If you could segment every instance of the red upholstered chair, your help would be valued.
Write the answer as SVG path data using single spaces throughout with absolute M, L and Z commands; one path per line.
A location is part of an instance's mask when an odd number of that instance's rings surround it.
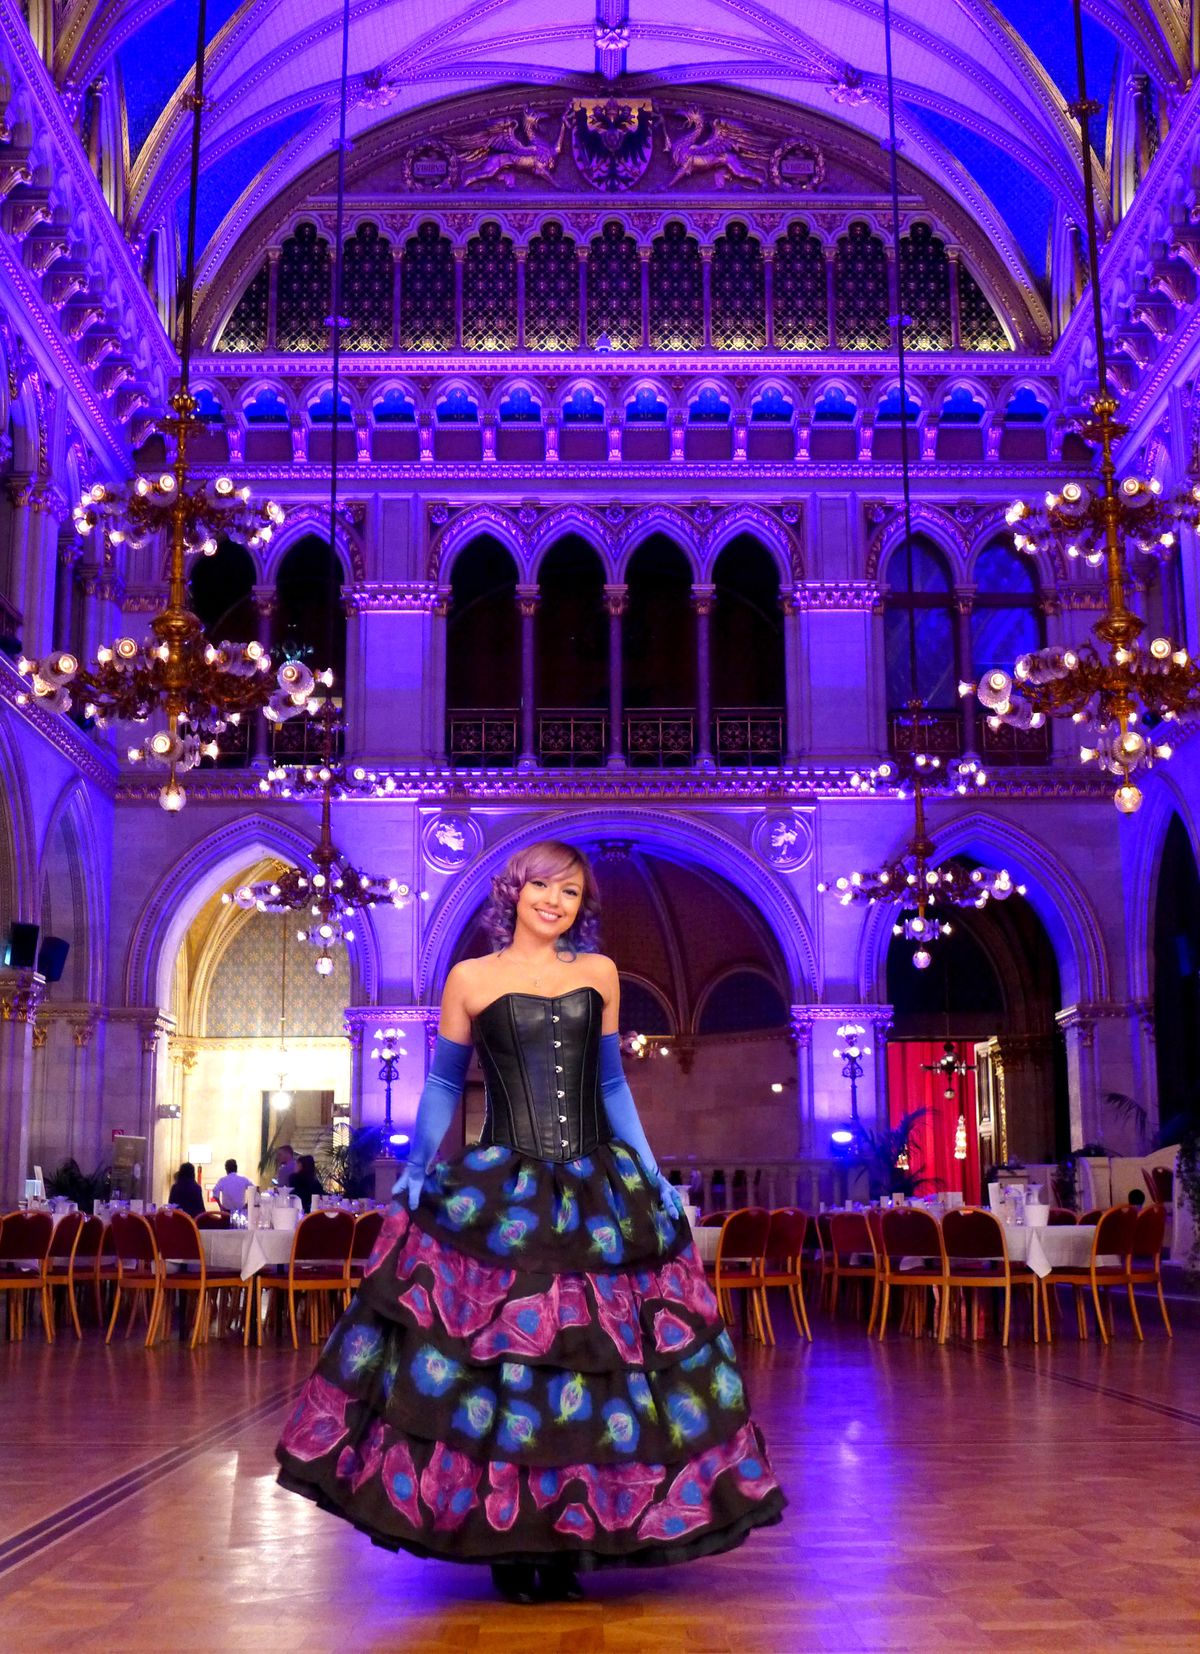
M 1173 1200 L 1174 1186 L 1174 1174 L 1171 1167 L 1157 1166 L 1148 1170 L 1143 1168 L 1143 1179 L 1152 1202 L 1166 1206 Z
M 1132 1296 L 1131 1263 L 1138 1213 L 1135 1207 L 1124 1205 L 1110 1208 L 1099 1215 L 1088 1268 L 1055 1268 L 1043 1281 L 1043 1303 L 1047 1306 L 1049 1288 L 1065 1285 L 1074 1286 L 1078 1329 L 1081 1338 L 1087 1338 L 1087 1321 L 1084 1306 L 1084 1289 L 1090 1290 L 1102 1340 L 1107 1344 L 1109 1336 L 1100 1295 L 1102 1289 L 1108 1292 L 1114 1287 L 1128 1287 Z M 1112 1255 L 1119 1261 L 1114 1264 L 1101 1264 L 1099 1260 Z
M 96 1296 L 96 1314 L 98 1323 L 103 1324 L 98 1275 L 105 1226 L 101 1218 L 91 1213 L 82 1217 L 79 1230 L 72 1248 L 66 1280 L 66 1301 L 77 1338 L 83 1338 L 78 1306 L 78 1288 L 92 1286 Z M 115 1262 L 112 1270 L 115 1276 Z
M 53 1318 L 55 1310 L 55 1289 L 68 1290 L 73 1253 L 84 1224 L 84 1214 L 75 1212 L 66 1214 L 55 1226 L 47 1266 L 47 1280 L 49 1288 L 49 1300 Z
M 1098 1224 L 1100 1220 L 1105 1214 L 1106 1208 L 1095 1208 L 1084 1213 L 1078 1218 L 1079 1225 L 1093 1225 Z
M 801 1209 L 783 1208 L 771 1212 L 766 1246 L 762 1290 L 763 1318 L 767 1342 L 773 1345 L 775 1341 L 766 1290 L 772 1287 L 783 1287 L 787 1292 L 797 1330 L 811 1342 L 812 1336 L 803 1297 L 803 1256 L 810 1220 Z
M 942 1235 L 948 1266 L 947 1291 L 943 1299 L 939 1341 L 944 1343 L 948 1334 L 951 1299 L 956 1291 L 963 1293 L 988 1289 L 1004 1291 L 1002 1343 L 1007 1346 L 1010 1328 L 1012 1287 L 1016 1284 L 1031 1288 L 1034 1343 L 1038 1342 L 1039 1279 L 1027 1265 L 1009 1260 L 1003 1226 L 995 1215 L 988 1210 L 964 1207 L 947 1211 L 942 1223 Z M 977 1335 L 978 1317 L 970 1318 Z
M 351 1281 L 356 1282 L 361 1280 L 383 1225 L 384 1215 L 381 1211 L 370 1210 L 359 1215 L 355 1222 L 350 1264 Z
M 699 1220 L 699 1227 L 720 1227 L 730 1214 L 725 1210 L 719 1210 L 702 1215 Z
M 925 1293 L 931 1288 L 942 1295 L 948 1291 L 948 1269 L 941 1228 L 934 1217 L 927 1212 L 907 1207 L 882 1212 L 881 1301 L 879 1308 L 879 1337 L 881 1342 L 886 1333 L 891 1289 L 903 1290 L 908 1301 L 902 1323 L 902 1331 L 907 1323 L 918 1335 L 924 1328 Z M 901 1268 L 906 1259 L 913 1267 Z
M 229 1214 L 221 1212 L 204 1212 L 195 1218 L 197 1230 L 227 1229 L 231 1227 L 231 1219 Z
M 1077 1215 L 1072 1208 L 1054 1206 L 1049 1209 L 1048 1220 L 1048 1226 L 1075 1226 L 1078 1221 Z
M 745 1291 L 753 1331 L 764 1343 L 766 1339 L 761 1299 L 766 1246 L 770 1225 L 770 1214 L 766 1209 L 750 1207 L 733 1212 L 724 1220 L 718 1242 L 714 1271 L 714 1289 L 726 1323 L 732 1320 L 733 1292 Z
M 1166 1220 L 1166 1209 L 1160 1202 L 1144 1206 L 1138 1211 L 1134 1230 L 1128 1288 L 1130 1308 L 1135 1328 L 1141 1340 L 1142 1334 L 1134 1293 L 1135 1285 L 1155 1286 L 1167 1336 L 1172 1337 L 1173 1333 L 1163 1293 L 1161 1266 Z
M 48 1263 L 54 1226 L 50 1212 L 18 1212 L 7 1214 L 0 1223 L 0 1295 L 7 1304 L 9 1340 L 23 1339 L 25 1330 L 25 1301 L 34 1293 L 40 1297 L 46 1342 L 53 1342 L 54 1334 L 52 1309 L 48 1278 Z
M 871 1283 L 871 1295 L 868 1319 L 868 1331 L 873 1323 L 878 1297 L 878 1257 L 867 1214 L 853 1212 L 834 1212 L 829 1215 L 829 1238 L 830 1282 L 829 1307 L 834 1316 L 839 1312 L 842 1282 Z
M 130 1294 L 131 1304 L 126 1338 L 132 1329 L 139 1301 L 148 1307 L 148 1320 L 145 1344 L 147 1348 L 154 1342 L 162 1313 L 162 1265 L 153 1229 L 148 1220 L 141 1214 L 117 1212 L 113 1215 L 110 1227 L 112 1248 L 116 1258 L 115 1291 L 113 1306 L 105 1341 L 110 1343 L 117 1323 L 123 1293 Z
M 298 1347 L 296 1312 L 298 1300 L 308 1299 L 309 1342 L 316 1343 L 332 1323 L 331 1308 L 348 1306 L 351 1294 L 350 1261 L 354 1238 L 355 1219 L 352 1213 L 340 1211 L 318 1211 L 303 1217 L 296 1230 L 287 1271 L 263 1271 L 255 1277 L 255 1312 L 247 1320 L 247 1336 L 251 1319 L 261 1335 L 260 1303 L 263 1286 L 283 1288 L 286 1283 L 290 1332 L 294 1349 Z
M 163 1268 L 163 1289 L 165 1294 L 195 1295 L 196 1304 L 190 1343 L 191 1349 L 208 1337 L 209 1306 L 208 1294 L 229 1291 L 244 1295 L 248 1289 L 239 1274 L 226 1272 L 209 1273 L 197 1223 L 190 1215 L 177 1209 L 164 1209 L 155 1214 L 154 1229 Z
M 819 1213 L 814 1222 L 818 1261 L 817 1265 L 818 1305 L 823 1307 L 830 1301 L 832 1292 L 832 1255 L 830 1218 L 828 1213 Z

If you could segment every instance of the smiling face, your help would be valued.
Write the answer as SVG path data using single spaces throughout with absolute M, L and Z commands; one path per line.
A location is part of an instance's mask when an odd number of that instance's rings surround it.
M 542 942 L 556 943 L 575 923 L 583 896 L 584 886 L 581 867 L 573 863 L 562 872 L 531 875 L 521 888 L 516 905 L 516 927 Z

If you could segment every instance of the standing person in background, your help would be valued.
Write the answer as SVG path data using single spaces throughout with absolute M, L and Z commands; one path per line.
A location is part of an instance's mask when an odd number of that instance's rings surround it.
M 274 1181 L 277 1186 L 284 1189 L 289 1188 L 291 1179 L 300 1169 L 291 1143 L 279 1144 L 276 1153 L 276 1167 Z
M 197 1179 L 195 1165 L 190 1162 L 185 1162 L 180 1165 L 168 1197 L 168 1204 L 178 1208 L 194 1218 L 202 1216 L 206 1209 L 203 1191 Z
M 248 1190 L 254 1186 L 251 1179 L 239 1174 L 237 1159 L 230 1158 L 225 1161 L 225 1174 L 213 1187 L 211 1194 L 223 1211 L 229 1213 L 244 1209 Z

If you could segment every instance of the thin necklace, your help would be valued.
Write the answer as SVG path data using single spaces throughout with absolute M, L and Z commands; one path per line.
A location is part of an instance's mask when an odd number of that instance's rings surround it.
M 526 966 L 521 967 L 529 971 L 529 979 L 534 989 L 538 988 L 546 970 L 543 966 L 536 975 Z M 511 949 L 507 949 L 509 957 L 513 957 Z

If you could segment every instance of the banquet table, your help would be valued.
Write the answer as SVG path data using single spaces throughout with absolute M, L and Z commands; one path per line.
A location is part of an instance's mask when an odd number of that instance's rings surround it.
M 1041 1278 L 1048 1276 L 1054 1268 L 1088 1269 L 1093 1241 L 1096 1231 L 1096 1225 L 1063 1225 L 1044 1227 L 1005 1225 L 1005 1238 L 1010 1262 L 1027 1263 L 1032 1271 Z M 1103 1255 L 1097 1261 L 1102 1266 L 1117 1266 L 1121 1261 L 1116 1255 Z
M 715 1263 L 721 1230 L 721 1224 L 693 1228 L 692 1236 L 698 1254 L 702 1262 L 709 1264 Z
M 237 1270 L 245 1281 L 250 1279 L 265 1267 L 288 1264 L 296 1232 L 263 1228 L 249 1229 L 202 1229 L 199 1237 L 208 1268 L 215 1270 Z

